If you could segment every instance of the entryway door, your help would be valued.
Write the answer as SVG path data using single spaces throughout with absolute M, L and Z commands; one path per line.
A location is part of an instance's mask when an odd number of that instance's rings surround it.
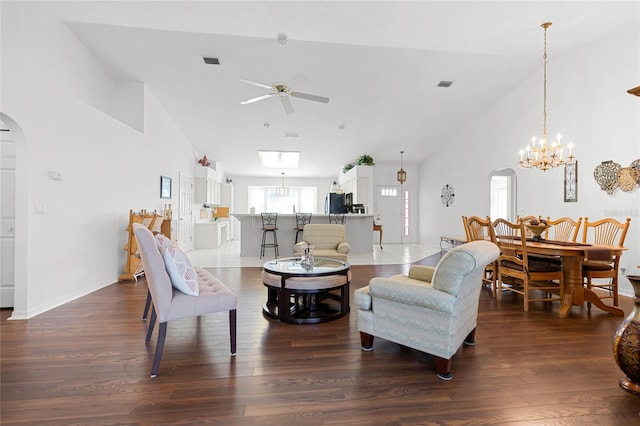
M 374 186 L 374 206 L 377 218 L 378 214 L 382 220 L 383 230 L 383 247 L 385 243 L 395 243 L 408 242 L 408 238 L 402 234 L 404 223 L 404 212 L 403 193 L 401 185 L 387 185 L 383 186 Z M 377 231 L 374 235 L 374 239 L 378 238 Z

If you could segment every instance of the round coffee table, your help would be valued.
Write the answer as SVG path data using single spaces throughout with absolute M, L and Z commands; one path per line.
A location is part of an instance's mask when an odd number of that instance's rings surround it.
M 350 310 L 349 299 L 350 267 L 349 263 L 334 259 L 326 258 L 315 258 L 314 266 L 310 269 L 301 266 L 301 258 L 291 258 L 277 259 L 264 263 L 263 267 L 262 278 L 264 284 L 267 288 L 268 296 L 263 308 L 263 314 L 268 317 L 278 319 L 282 321 L 299 324 L 320 323 L 337 319 L 347 314 Z

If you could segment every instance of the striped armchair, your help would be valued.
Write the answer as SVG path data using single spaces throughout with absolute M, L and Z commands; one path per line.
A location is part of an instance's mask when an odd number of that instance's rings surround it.
M 436 373 L 441 379 L 451 380 L 451 359 L 462 344 L 473 345 L 477 319 L 479 299 L 485 266 L 497 260 L 500 251 L 494 243 L 487 241 L 474 241 L 456 247 L 445 254 L 436 267 L 413 265 L 407 275 L 396 275 L 389 278 L 376 277 L 370 280 L 369 285 L 355 291 L 355 303 L 358 309 L 358 328 L 360 332 L 362 349 L 368 351 L 373 349 L 374 335 L 378 337 L 434 355 L 436 360 Z

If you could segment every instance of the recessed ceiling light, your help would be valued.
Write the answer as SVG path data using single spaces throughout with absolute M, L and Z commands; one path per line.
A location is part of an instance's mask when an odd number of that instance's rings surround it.
M 442 87 L 447 88 L 451 86 L 453 82 L 451 81 L 440 81 L 437 86 L 438 87 Z
M 263 167 L 268 168 L 273 168 L 288 169 L 299 168 L 299 162 L 300 152 L 294 151 L 264 151 L 260 150 L 258 153 Z

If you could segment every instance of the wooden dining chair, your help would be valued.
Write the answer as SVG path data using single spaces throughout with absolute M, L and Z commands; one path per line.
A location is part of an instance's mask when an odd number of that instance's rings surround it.
M 523 295 L 523 310 L 528 313 L 530 303 L 536 301 L 560 301 L 562 296 L 561 292 L 563 287 L 563 273 L 561 265 L 529 259 L 527 251 L 526 239 L 521 237 L 525 234 L 524 222 L 512 223 L 504 219 L 496 219 L 492 224 L 494 234 L 501 253 L 497 261 L 498 266 L 497 283 L 497 300 L 502 301 L 502 292 L 507 290 Z M 531 297 L 530 292 L 535 290 L 543 292 L 541 297 Z
M 555 240 L 576 242 L 582 220 L 580 216 L 577 220 L 567 217 L 562 217 L 556 220 L 552 220 L 551 217 L 547 217 L 547 223 L 550 227 L 551 225 L 552 233 L 551 239 Z
M 484 240 L 493 242 L 497 244 L 493 231 L 492 224 L 489 216 L 487 216 L 485 220 L 477 216 L 471 216 L 469 217 L 463 216 L 463 220 L 465 224 L 465 230 L 467 234 L 467 241 L 471 241 Z M 496 297 L 497 291 L 497 260 L 486 266 L 483 277 L 483 284 L 489 284 L 492 290 L 492 294 Z
M 468 219 L 467 216 L 462 215 L 462 220 L 465 233 L 466 241 L 471 241 L 470 239 L 468 226 L 467 219 Z
M 618 272 L 620 259 L 620 255 L 609 255 L 607 259 L 593 259 L 587 258 L 583 261 L 582 270 L 583 284 L 589 289 L 597 288 L 608 292 L 608 296 L 598 295 L 601 299 L 613 299 L 613 305 L 618 307 Z M 592 222 L 590 222 L 587 216 L 584 220 L 582 243 L 590 243 L 596 246 L 623 246 L 630 223 L 631 218 L 626 218 L 626 222 L 620 222 L 612 218 L 606 218 Z M 606 282 L 598 281 L 594 281 L 594 279 L 606 280 Z M 591 309 L 591 303 L 587 303 L 588 309 Z

